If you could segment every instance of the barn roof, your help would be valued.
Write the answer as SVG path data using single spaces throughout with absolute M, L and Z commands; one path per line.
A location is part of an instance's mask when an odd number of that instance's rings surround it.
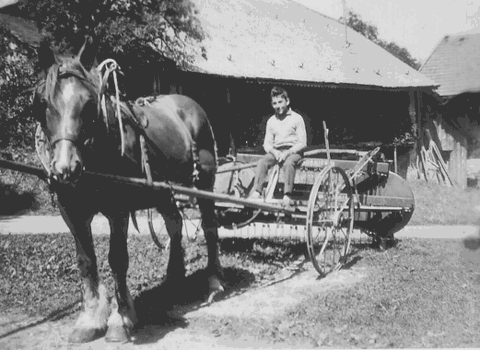
M 219 75 L 243 78 L 282 80 L 318 85 L 323 84 L 346 84 L 385 88 L 403 88 L 433 87 L 435 83 L 352 29 L 347 28 L 348 48 L 345 39 L 345 26 L 337 21 L 290 0 L 193 0 L 199 11 L 199 17 L 207 37 L 203 43 L 207 51 L 207 59 L 197 58 L 194 66 L 202 72 Z
M 18 38 L 21 42 L 26 43 L 32 46 L 38 46 L 41 40 L 41 36 L 34 22 L 4 13 L 0 13 L 0 25 L 3 25 L 9 29 L 13 35 Z M 1 7 L 1 1 L 0 4 Z
M 458 34 L 445 36 L 437 45 L 431 54 L 420 69 L 422 73 L 434 81 L 438 86 L 437 93 L 441 96 L 454 96 L 466 92 L 476 92 L 480 91 L 480 33 L 467 32 Z

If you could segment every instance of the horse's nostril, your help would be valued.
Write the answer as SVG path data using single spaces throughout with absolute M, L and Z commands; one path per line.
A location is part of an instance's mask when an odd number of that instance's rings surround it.
M 82 165 L 80 161 L 76 161 L 74 164 L 72 171 L 72 176 L 76 177 L 80 176 L 80 175 L 82 171 Z

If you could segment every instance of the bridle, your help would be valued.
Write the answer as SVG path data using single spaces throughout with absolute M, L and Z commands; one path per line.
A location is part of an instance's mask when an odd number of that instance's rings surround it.
M 93 98 L 93 102 L 96 106 L 96 115 L 99 117 L 92 120 L 93 123 L 103 116 L 106 125 L 108 128 L 108 113 L 106 101 L 107 97 L 105 92 L 107 88 L 110 77 L 113 77 L 115 92 L 115 112 L 119 125 L 121 140 L 121 145 L 122 155 L 124 154 L 125 144 L 123 129 L 123 124 L 120 106 L 120 95 L 117 77 L 117 71 L 119 71 L 119 65 L 112 59 L 106 59 L 95 68 L 94 73 L 98 73 L 99 85 L 97 86 L 86 77 L 81 74 L 76 70 L 71 69 L 64 64 L 59 65 L 56 78 L 57 82 L 67 77 L 72 76 L 81 81 L 86 88 L 89 89 Z M 93 136 L 81 140 L 82 131 L 78 135 L 70 133 L 48 138 L 50 146 L 53 149 L 55 145 L 62 140 L 69 141 L 77 147 L 81 147 L 91 143 Z M 79 144 L 79 140 L 84 141 L 83 144 Z M 102 69 L 104 72 L 102 76 Z M 51 102 L 49 108 L 51 108 Z

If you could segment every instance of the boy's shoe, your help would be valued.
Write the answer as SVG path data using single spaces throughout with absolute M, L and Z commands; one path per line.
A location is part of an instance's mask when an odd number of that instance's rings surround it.
M 254 191 L 249 195 L 247 199 L 252 200 L 256 200 L 263 199 L 261 194 L 257 191 L 256 190 Z
M 292 209 L 294 208 L 294 204 L 295 204 L 294 200 L 288 195 L 284 195 L 283 198 L 282 204 L 285 208 Z

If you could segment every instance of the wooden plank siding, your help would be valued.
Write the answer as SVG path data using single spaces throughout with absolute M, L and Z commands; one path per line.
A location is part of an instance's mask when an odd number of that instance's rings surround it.
M 447 164 L 449 173 L 455 184 L 462 188 L 467 187 L 467 168 L 468 144 L 465 130 L 468 130 L 468 118 L 458 116 L 463 113 L 453 109 L 447 109 L 437 100 L 430 96 L 424 99 L 423 118 L 425 124 L 423 129 L 429 130 L 433 140 L 441 152 L 444 162 Z M 424 144 L 428 149 L 428 139 L 426 139 Z

